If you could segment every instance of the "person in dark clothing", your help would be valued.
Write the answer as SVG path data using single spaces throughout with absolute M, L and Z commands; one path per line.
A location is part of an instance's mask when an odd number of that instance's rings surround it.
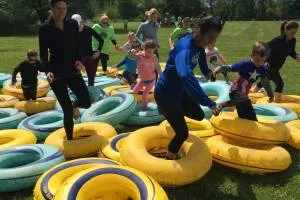
M 16 78 L 16 74 L 20 72 L 22 80 L 21 82 L 21 86 L 25 100 L 36 100 L 37 86 L 38 81 L 37 79 L 38 71 L 43 72 L 44 72 L 37 57 L 37 52 L 32 49 L 27 52 L 27 59 L 19 64 L 18 66 L 14 68 L 14 70 L 12 74 L 12 80 L 11 85 L 15 85 L 17 81 Z
M 84 20 L 82 18 L 79 14 L 73 14 L 71 18 L 77 21 L 79 26 L 79 52 L 81 59 L 82 62 L 85 67 L 87 73 L 88 79 L 88 84 L 89 86 L 93 86 L 97 69 L 96 59 L 99 57 L 104 41 L 100 35 L 94 30 L 88 26 L 84 24 Z M 96 38 L 98 42 L 98 51 L 94 52 L 93 53 L 92 44 L 92 37 Z
M 281 76 L 279 71 L 284 64 L 287 57 L 290 56 L 298 62 L 300 62 L 300 56 L 295 52 L 296 40 L 295 35 L 297 32 L 299 26 L 297 22 L 293 21 L 286 21 L 281 24 L 281 34 L 268 42 L 269 50 L 269 54 L 267 58 L 267 62 L 269 63 L 268 78 L 274 82 L 276 86 L 275 91 L 275 97 L 274 102 L 281 102 L 281 98 L 283 90 L 284 84 Z M 259 82 L 254 90 L 256 92 L 263 86 Z
M 194 75 L 193 70 L 197 65 L 199 63 L 201 71 L 208 77 L 214 80 L 213 74 L 207 65 L 204 47 L 208 44 L 215 41 L 218 37 L 224 25 L 224 21 L 217 17 L 208 16 L 197 20 L 197 26 L 192 33 L 180 39 L 175 47 L 169 53 L 169 57 L 166 66 L 166 68 L 162 73 L 155 87 L 155 91 L 154 96 L 159 110 L 165 117 L 175 132 L 175 135 L 169 144 L 166 156 L 167 159 L 176 159 L 176 156 L 183 143 L 188 137 L 188 128 L 184 118 L 186 116 L 196 120 L 202 120 L 204 117 L 204 113 L 199 104 L 210 107 L 214 115 L 218 115 L 220 111 L 219 106 L 204 93 L 199 83 Z
M 78 28 L 78 23 L 74 20 L 66 18 L 67 8 L 67 4 L 65 0 L 50 0 L 51 5 L 52 15 L 45 23 L 41 25 L 39 32 L 39 42 L 41 63 L 45 68 L 48 80 L 52 89 L 56 96 L 62 108 L 64 115 L 64 126 L 68 141 L 73 139 L 73 116 L 75 119 L 79 117 L 79 111 L 78 107 L 86 108 L 90 107 L 91 103 L 88 91 L 80 71 L 83 67 L 79 57 L 79 41 L 78 37 L 79 33 Z M 68 94 L 68 86 L 78 99 L 72 102 Z M 48 49 L 50 53 L 50 60 L 48 60 Z
M 269 102 L 272 102 L 274 97 L 272 89 L 269 81 L 267 77 L 267 71 L 268 67 L 266 63 L 265 63 L 267 55 L 267 44 L 260 42 L 255 42 L 252 49 L 251 59 L 246 61 L 242 61 L 235 64 L 231 66 L 218 66 L 214 71 L 215 76 L 218 72 L 223 72 L 227 73 L 228 71 L 237 72 L 240 74 L 237 77 L 232 83 L 229 96 L 231 100 L 227 102 L 221 103 L 221 107 L 236 106 L 237 112 L 239 117 L 245 119 L 257 121 L 256 115 L 251 103 L 250 99 L 248 98 L 248 94 L 252 84 L 260 77 L 261 78 L 261 82 L 266 90 L 269 97 Z

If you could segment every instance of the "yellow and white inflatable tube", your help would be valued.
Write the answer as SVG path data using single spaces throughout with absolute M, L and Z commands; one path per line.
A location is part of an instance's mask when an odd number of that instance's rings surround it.
M 19 100 L 15 97 L 11 95 L 0 95 L 0 108 L 14 107 L 14 106 Z
M 120 161 L 120 151 L 121 147 L 125 140 L 131 133 L 123 133 L 109 139 L 109 140 L 103 143 L 100 150 L 98 154 L 99 157 L 108 158 L 115 161 Z
M 10 81 L 6 81 L 3 87 L 3 93 L 9 95 L 15 96 L 16 97 L 20 100 L 22 100 L 24 99 L 23 92 L 21 88 L 21 83 L 19 80 L 14 87 L 10 83 Z M 48 81 L 44 80 L 38 80 L 37 94 L 36 95 L 37 97 L 41 97 L 45 96 L 48 92 L 50 86 L 49 85 Z
M 226 136 L 234 139 L 243 141 L 250 142 L 265 144 L 274 144 L 285 143 L 288 139 L 289 135 L 288 134 L 288 130 L 284 123 L 265 117 L 257 116 L 258 121 L 247 120 L 239 118 L 235 112 L 222 112 L 218 117 L 213 116 L 211 119 L 211 122 L 216 131 Z
M 38 180 L 35 186 L 34 191 L 34 200 L 52 200 L 56 194 L 57 190 L 63 185 L 65 181 L 73 175 L 83 170 L 90 168 L 96 167 L 100 168 L 113 165 L 119 165 L 119 163 L 108 159 L 94 158 L 85 158 L 81 159 L 78 159 L 62 163 L 53 167 L 44 173 Z
M 54 198 L 54 200 L 70 199 L 75 200 L 98 199 L 121 200 L 128 200 L 129 198 L 135 200 L 167 200 L 168 198 L 164 190 L 155 180 L 148 176 L 135 169 L 129 167 L 121 166 L 106 166 L 108 167 L 100 168 L 96 167 L 87 169 L 77 173 L 69 178 L 59 189 L 57 193 Z
M 263 145 L 251 143 L 243 142 L 242 143 L 236 140 L 228 138 L 225 136 L 220 135 L 209 138 L 205 143 L 207 144 L 213 157 L 213 160 L 218 163 L 226 166 L 247 171 L 258 172 L 278 172 L 284 170 L 288 168 L 292 162 L 291 157 L 288 151 L 283 148 L 279 146 L 271 145 Z
M 194 135 L 203 139 L 206 139 L 210 137 L 218 134 L 214 129 L 210 121 L 204 119 L 201 121 L 199 121 L 185 117 L 185 120 L 188 127 L 189 133 L 190 134 Z M 167 120 L 163 120 L 165 121 L 161 122 L 160 126 L 165 127 L 166 127 L 168 131 L 171 127 Z M 175 131 L 173 130 L 172 130 L 173 132 Z
M 64 128 L 59 129 L 50 134 L 45 140 L 45 144 L 53 145 L 62 151 L 65 157 L 70 159 L 73 158 L 87 157 L 89 156 L 96 155 L 100 149 L 103 142 L 105 142 L 107 139 L 116 135 L 116 130 L 110 125 L 106 123 L 96 122 L 88 122 L 74 125 L 73 136 L 74 140 L 66 140 L 66 134 Z
M 287 128 L 288 126 L 290 137 L 287 143 L 293 147 L 299 149 L 300 149 L 300 120 L 297 120 L 293 121 L 286 123 Z
M 104 89 L 104 93 L 105 92 L 109 95 L 113 95 L 121 93 L 127 93 L 132 92 L 132 90 L 129 85 L 121 85 L 119 86 L 113 86 L 107 87 Z M 138 94 L 134 94 L 135 99 L 139 102 L 143 101 L 142 100 L 142 96 L 143 92 L 142 89 Z M 154 100 L 154 90 L 153 88 L 148 97 L 148 100 L 149 102 Z
M 44 111 L 53 110 L 55 109 L 56 102 L 56 98 L 54 97 L 43 97 L 35 100 L 23 101 L 21 101 L 15 104 L 15 108 L 24 112 L 29 115 L 32 114 L 39 113 Z
M 252 103 L 253 104 L 257 103 L 258 100 L 262 98 L 267 97 L 267 95 L 265 93 L 261 92 L 252 92 L 254 93 L 250 92 L 248 95 L 248 96 Z
M 23 145 L 28 144 L 35 144 L 37 140 L 34 134 L 31 132 L 27 130 L 15 129 L 10 129 L 6 130 L 0 130 L 0 150 L 11 147 Z
M 166 128 L 159 126 L 153 126 L 140 129 L 132 133 L 127 137 L 120 150 L 121 154 L 120 162 L 124 164 L 139 170 L 149 175 L 163 185 L 179 186 L 188 184 L 196 181 L 203 177 L 209 170 L 212 164 L 212 158 L 208 148 L 204 141 L 197 137 L 189 134 L 189 137 L 183 144 L 180 151 L 185 155 L 180 160 L 167 160 L 153 156 L 148 151 L 158 151 L 161 149 L 166 149 L 171 139 L 174 135 L 167 131 Z
M 300 115 L 300 96 L 294 95 L 282 95 L 282 99 L 281 103 L 276 103 L 274 102 L 270 104 L 276 104 L 280 106 L 288 108 L 294 111 L 299 115 Z M 268 97 L 265 97 L 258 100 L 257 103 L 263 103 L 267 104 L 268 102 Z
M 107 71 L 105 72 L 104 73 L 101 66 L 99 67 L 97 67 L 97 72 L 101 74 L 106 74 L 104 75 L 109 76 L 116 77 L 117 75 L 118 69 L 116 68 L 111 67 L 107 67 Z

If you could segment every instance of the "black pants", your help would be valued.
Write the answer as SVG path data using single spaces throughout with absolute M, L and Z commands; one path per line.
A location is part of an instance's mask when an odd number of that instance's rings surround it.
M 230 106 L 236 106 L 237 111 L 239 118 L 247 119 L 250 120 L 257 121 L 256 113 L 255 112 L 250 100 L 247 95 L 244 94 L 236 90 L 232 91 L 231 91 L 229 95 L 231 100 L 227 102 L 223 103 L 224 108 L 225 107 Z
M 99 62 L 100 59 L 102 67 L 103 72 L 106 72 L 107 70 L 107 63 L 109 59 L 109 55 L 107 54 L 100 53 L 100 55 L 96 60 L 95 58 L 96 66 L 98 66 Z
M 26 100 L 36 100 L 37 88 L 37 84 L 33 84 L 35 85 L 27 86 L 23 85 L 21 86 L 23 93 L 25 101 Z
M 64 115 L 64 125 L 65 131 L 67 135 L 67 139 L 69 140 L 73 139 L 73 125 L 74 127 L 73 118 L 73 107 L 77 107 L 88 108 L 91 106 L 91 102 L 87 88 L 82 77 L 83 76 L 79 74 L 68 78 L 54 80 L 50 85 L 56 97 L 62 108 Z M 72 103 L 69 96 L 68 91 L 68 86 L 78 99 L 72 104 Z
M 184 96 L 181 102 L 169 100 L 165 99 L 162 94 L 154 93 L 154 96 L 160 113 L 164 115 L 166 119 L 174 130 L 175 131 L 175 135 L 172 139 L 168 147 L 169 151 L 175 154 L 179 151 L 182 144 L 188 137 L 188 128 L 184 116 L 200 121 L 204 119 L 204 113 L 199 104 L 198 104 L 193 100 L 186 94 Z
M 136 82 L 136 80 L 138 75 L 136 74 L 131 74 L 130 72 L 126 71 L 124 71 L 123 74 L 123 76 L 128 82 L 131 86 L 135 84 Z
M 275 87 L 275 92 L 282 93 L 284 85 L 284 83 L 279 71 L 280 70 L 275 70 L 271 69 L 271 71 L 269 68 L 267 75 L 269 80 L 271 80 L 275 83 L 276 89 Z M 262 85 L 260 81 L 257 85 L 257 87 L 262 88 Z

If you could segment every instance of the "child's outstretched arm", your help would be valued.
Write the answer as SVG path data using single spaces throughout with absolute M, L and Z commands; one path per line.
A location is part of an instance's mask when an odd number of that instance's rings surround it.
M 126 60 L 126 56 L 122 61 L 115 65 L 116 68 L 120 68 L 121 66 L 125 64 Z
M 157 71 L 158 75 L 161 75 L 162 72 L 161 67 L 156 56 L 155 57 L 155 61 L 156 59 L 155 63 L 156 73 Z
M 15 85 L 16 81 L 17 83 L 16 76 L 19 71 L 20 73 L 21 64 L 18 65 L 18 66 L 14 68 L 12 75 L 12 79 L 11 84 L 14 85 Z
M 261 79 L 261 83 L 262 85 L 266 91 L 269 98 L 269 102 L 272 102 L 274 99 L 274 95 L 269 79 L 268 80 L 267 76 L 262 76 Z

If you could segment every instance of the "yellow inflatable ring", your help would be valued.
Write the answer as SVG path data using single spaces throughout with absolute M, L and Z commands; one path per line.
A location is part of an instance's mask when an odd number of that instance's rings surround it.
M 253 104 L 257 103 L 258 100 L 262 98 L 266 97 L 266 94 L 262 92 L 255 92 L 251 93 L 251 91 L 248 95 L 248 96 L 252 103 Z
M 288 108 L 294 111 L 299 115 L 300 115 L 300 96 L 292 95 L 282 95 L 282 99 L 281 103 L 271 103 L 274 104 L 278 104 L 280 106 Z M 268 97 L 265 97 L 258 100 L 257 103 L 268 103 Z
M 199 121 L 185 117 L 185 120 L 187 124 L 189 130 L 189 134 L 191 134 L 201 138 L 204 139 L 215 135 L 218 134 L 214 129 L 212 125 L 211 126 L 211 122 L 205 119 L 204 119 L 201 121 Z M 163 120 L 165 121 L 161 122 L 160 126 L 167 127 L 165 128 L 170 127 L 166 130 L 169 130 L 171 127 L 167 120 Z M 172 130 L 173 132 L 175 131 L 173 130 Z
M 300 120 L 297 120 L 293 121 L 286 123 L 287 128 L 288 126 L 290 137 L 287 143 L 293 147 L 299 149 L 300 149 Z
M 37 140 L 35 136 L 32 132 L 26 130 L 14 129 L 10 129 L 6 130 L 0 130 L 0 150 L 10 147 L 18 146 L 28 144 L 35 144 Z
M 105 92 L 110 95 L 113 95 L 121 93 L 128 93 L 132 91 L 132 90 L 129 85 L 123 85 L 121 86 L 111 86 L 104 89 Z M 143 101 L 142 100 L 142 97 L 143 91 L 138 92 L 140 93 L 134 95 L 135 99 L 139 102 Z M 148 97 L 148 100 L 149 102 L 154 100 L 154 90 L 153 88 Z
M 23 100 L 24 99 L 23 92 L 21 88 L 21 83 L 22 82 L 18 81 L 15 86 L 13 86 L 9 83 L 11 83 L 11 80 L 8 80 L 8 81 L 4 83 L 3 89 L 3 93 L 5 94 L 14 96 L 21 100 Z M 48 81 L 44 80 L 38 80 L 37 94 L 37 97 L 41 97 L 46 95 L 47 94 L 49 89 L 49 85 Z
M 125 140 L 131 133 L 122 133 L 124 134 L 120 134 L 109 139 L 108 141 L 103 143 L 100 150 L 98 154 L 99 157 L 108 158 L 115 161 L 120 161 L 120 149 Z
M 103 199 L 124 200 L 130 198 L 134 200 L 167 200 L 168 198 L 165 192 L 159 184 L 155 180 L 148 176 L 142 173 L 135 169 L 129 167 L 123 166 L 108 166 L 103 168 L 98 168 L 96 167 L 87 169 L 83 171 L 77 173 L 68 179 L 59 189 L 54 199 L 56 200 L 69 199 L 83 200 L 90 199 Z
M 107 71 L 104 73 L 102 69 L 102 67 L 97 67 L 97 72 L 101 74 L 105 74 L 107 76 L 111 76 L 116 77 L 117 75 L 118 69 L 116 68 L 111 67 L 107 67 Z
M 52 200 L 54 197 L 56 193 L 59 188 L 65 181 L 67 179 L 76 173 L 89 168 L 96 167 L 100 168 L 103 167 L 113 165 L 118 165 L 120 164 L 116 162 L 108 159 L 92 158 L 84 158 L 82 159 L 78 159 L 62 163 L 53 167 L 44 173 L 38 180 L 35 186 L 34 191 L 34 199 L 37 200 Z
M 271 145 L 263 145 L 251 143 L 239 143 L 241 142 L 220 135 L 209 138 L 206 142 L 215 162 L 231 167 L 248 171 L 259 172 L 276 172 L 284 170 L 288 168 L 292 162 L 289 152 L 283 148 L 279 146 Z
M 110 125 L 105 123 L 97 122 L 87 122 L 83 123 L 74 125 L 73 136 L 74 140 L 67 140 L 64 128 L 59 129 L 50 134 L 45 140 L 45 144 L 53 145 L 59 149 L 63 152 L 66 158 L 73 158 L 86 157 L 97 154 L 100 148 L 102 143 L 109 138 L 116 135 L 116 130 Z
M 14 107 L 14 106 L 19 100 L 15 97 L 11 95 L 0 95 L 0 108 L 13 107 Z
M 39 98 L 36 100 L 25 101 L 21 101 L 15 104 L 15 108 L 24 112 L 29 115 L 32 114 L 39 113 L 44 111 L 53 110 L 55 109 L 56 102 L 56 98 L 54 97 L 41 97 L 43 98 Z
M 121 156 L 120 162 L 124 164 L 139 170 L 151 176 L 161 184 L 166 185 L 176 186 L 188 184 L 197 181 L 207 173 L 212 164 L 212 157 L 206 144 L 198 137 L 191 135 L 189 137 L 182 145 L 181 150 L 185 156 L 178 160 L 167 160 L 153 156 L 147 151 L 154 151 L 157 149 L 166 149 L 173 135 L 166 131 L 166 128 L 159 126 L 153 126 L 140 129 L 134 132 L 127 137 L 120 150 Z
M 258 121 L 247 120 L 239 118 L 235 112 L 222 112 L 218 117 L 213 116 L 211 119 L 212 124 L 216 131 L 228 137 L 243 141 L 259 143 L 264 144 L 277 144 L 286 142 L 288 139 L 288 130 L 286 126 L 281 122 L 277 121 L 273 119 L 260 116 L 257 115 Z

